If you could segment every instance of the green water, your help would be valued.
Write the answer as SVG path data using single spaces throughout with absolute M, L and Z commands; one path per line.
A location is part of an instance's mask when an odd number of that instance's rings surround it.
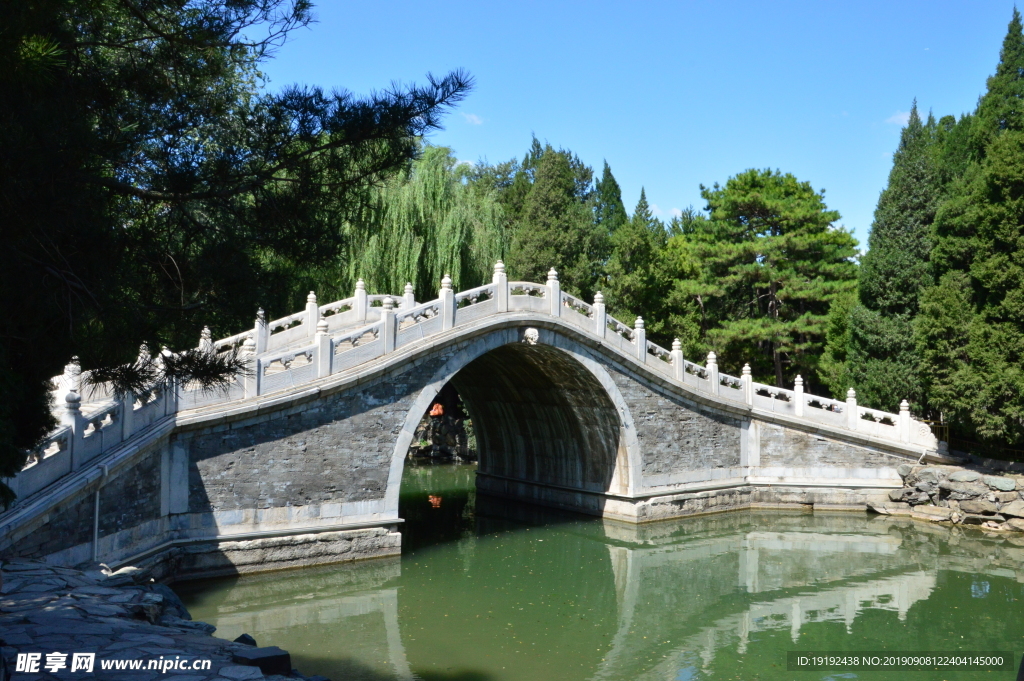
M 1017 671 L 787 671 L 786 653 L 791 650 L 866 651 L 1014 651 L 1018 661 L 1024 646 L 1024 546 L 977 531 L 861 514 L 742 512 L 634 526 L 476 497 L 473 466 L 407 467 L 401 507 L 405 550 L 401 558 L 175 585 L 195 618 L 217 625 L 219 637 L 253 634 L 260 645 L 277 645 L 291 652 L 294 665 L 307 674 L 323 674 L 335 681 L 408 679 L 474 681 L 772 679 L 1014 679 Z M 427 495 L 441 496 L 439 508 L 432 507 Z

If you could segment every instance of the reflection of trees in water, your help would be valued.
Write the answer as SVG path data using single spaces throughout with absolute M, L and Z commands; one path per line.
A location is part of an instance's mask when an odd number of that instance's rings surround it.
M 442 546 L 427 550 L 423 560 L 458 562 L 459 571 L 476 576 L 501 575 L 486 595 L 465 595 L 469 582 L 429 583 L 438 574 L 405 568 L 399 578 L 397 564 L 369 563 L 240 579 L 231 590 L 210 600 L 221 637 L 246 632 L 265 638 L 275 633 L 296 630 L 334 632 L 323 637 L 320 673 L 340 669 L 338 658 L 348 659 L 349 678 L 361 678 L 356 661 L 374 674 L 363 678 L 406 678 L 446 637 L 457 636 L 471 648 L 479 640 L 500 639 L 511 631 L 529 645 L 540 640 L 581 662 L 578 673 L 567 672 L 562 678 L 674 678 L 681 667 L 692 667 L 696 675 L 745 653 L 758 636 L 779 633 L 779 642 L 797 641 L 802 631 L 815 624 L 836 623 L 849 632 L 857 621 L 890 612 L 898 622 L 906 619 L 911 608 L 942 608 L 935 595 L 951 573 L 964 575 L 962 591 L 969 599 L 972 586 L 1003 576 L 1022 581 L 1023 547 L 976 532 L 929 526 L 898 518 L 874 518 L 849 514 L 738 513 L 637 526 L 557 515 L 553 526 L 540 524 L 546 512 L 519 505 L 515 522 L 495 516 L 496 505 L 489 505 L 471 540 L 459 541 L 454 552 Z M 587 616 L 587 625 L 554 633 L 530 631 L 538 615 L 523 616 L 511 604 L 558 598 L 557 590 L 573 589 L 574 604 L 561 603 L 551 622 Z M 427 617 L 433 608 L 453 615 L 422 630 L 406 617 Z M 502 609 L 502 617 L 494 623 L 476 619 L 483 612 Z M 486 679 L 482 666 L 464 665 L 462 670 Z M 544 532 L 545 544 L 538 543 L 525 527 Z M 500 543 L 504 550 L 495 552 L 488 542 Z M 347 653 L 334 653 L 343 639 Z M 1015 622 L 999 623 L 1012 632 Z M 566 575 L 561 582 L 550 573 Z

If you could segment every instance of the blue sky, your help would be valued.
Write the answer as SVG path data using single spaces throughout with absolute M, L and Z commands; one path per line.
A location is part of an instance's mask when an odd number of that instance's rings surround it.
M 396 82 L 423 82 L 425 72 L 441 73 L 464 67 L 477 80 L 474 91 L 446 120 L 446 127 L 429 141 L 453 148 L 460 160 L 497 162 L 524 155 L 532 136 L 573 151 L 599 173 L 606 159 L 620 184 L 630 213 L 642 188 L 663 218 L 688 205 L 703 208 L 699 186 L 722 182 L 748 168 L 777 168 L 826 191 L 826 202 L 865 247 L 874 207 L 887 179 L 902 123 L 915 96 L 923 112 L 959 115 L 973 110 L 995 66 L 1013 7 L 1013 0 L 844 2 L 554 2 L 342 2 L 322 0 L 314 9 L 318 22 L 295 33 L 264 68 L 271 90 L 295 83 L 347 89 L 360 95 Z

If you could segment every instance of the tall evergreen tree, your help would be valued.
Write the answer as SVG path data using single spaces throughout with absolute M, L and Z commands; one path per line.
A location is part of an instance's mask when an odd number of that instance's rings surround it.
M 584 188 L 589 185 L 590 177 L 581 171 L 581 165 L 575 156 L 563 150 L 554 150 L 549 146 L 544 149 L 536 166 L 533 181 L 525 195 L 512 238 L 507 264 L 512 275 L 531 281 L 546 281 L 548 269 L 553 267 L 559 272 L 563 289 L 586 297 L 592 297 L 602 263 L 601 255 L 602 241 L 593 221 L 591 191 Z
M 631 219 L 620 226 L 610 235 L 611 255 L 607 267 L 606 299 L 610 310 L 623 321 L 631 322 L 637 316 L 643 314 L 653 319 L 661 316 L 654 313 L 662 287 L 659 278 L 658 257 L 666 242 L 666 234 L 663 224 L 653 216 L 646 198 L 645 192 L 642 188 L 639 201 Z
M 988 145 L 996 135 L 1005 130 L 1024 130 L 1024 37 L 1020 12 L 1014 7 L 1012 18 L 1001 48 L 999 61 L 995 74 L 988 78 L 986 92 L 979 102 L 974 120 L 972 140 L 975 160 L 982 158 Z
M 609 235 L 613 234 L 618 228 L 629 220 L 621 196 L 621 190 L 610 169 L 609 164 L 605 160 L 602 176 L 595 184 L 595 222 L 601 227 L 601 231 Z
M 922 123 L 915 100 L 896 153 L 887 188 L 880 195 L 868 243 L 869 249 L 861 261 L 858 304 L 850 309 L 847 333 L 834 333 L 830 342 L 849 343 L 846 348 L 828 347 L 820 376 L 836 397 L 843 397 L 849 387 L 854 387 L 861 401 L 876 408 L 896 411 L 902 398 L 910 400 L 916 410 L 924 409 L 925 396 L 920 374 L 920 360 L 914 345 L 912 321 L 917 312 L 920 291 L 933 282 L 929 260 L 932 246 L 931 228 L 942 191 L 935 165 L 935 122 L 932 117 Z M 846 369 L 841 371 L 833 362 L 841 355 L 845 357 Z

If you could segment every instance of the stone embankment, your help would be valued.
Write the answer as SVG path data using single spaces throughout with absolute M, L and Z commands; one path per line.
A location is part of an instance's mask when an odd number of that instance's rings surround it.
M 244 681 L 256 679 L 271 681 L 329 681 L 323 677 L 307 677 L 292 669 L 288 653 L 276 647 L 258 648 L 252 638 L 244 635 L 234 642 L 212 636 L 215 626 L 192 620 L 184 605 L 168 586 L 154 582 L 143 570 L 127 567 L 113 573 L 104 569 L 80 570 L 52 566 L 36 561 L 0 561 L 0 681 L 38 681 L 54 679 L 90 679 L 122 681 Z M 17 670 L 19 654 L 39 654 L 34 660 L 35 671 Z M 88 660 L 79 660 L 76 668 L 74 653 L 95 654 L 89 674 Z M 121 663 L 124 668 L 133 660 L 141 660 L 140 669 L 104 669 Z M 23 666 L 30 656 L 23 655 Z
M 901 465 L 897 470 L 904 482 L 904 488 L 892 490 L 889 494 L 890 502 L 869 504 L 869 509 L 885 515 L 908 515 L 921 520 L 981 526 L 988 530 L 1024 532 L 1024 475 L 989 474 L 954 466 L 921 466 Z

